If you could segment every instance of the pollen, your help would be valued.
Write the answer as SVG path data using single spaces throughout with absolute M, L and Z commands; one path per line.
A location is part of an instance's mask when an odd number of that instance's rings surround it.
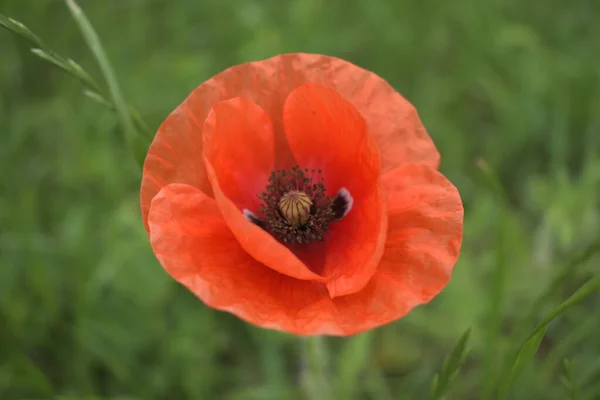
M 291 190 L 282 196 L 278 203 L 281 212 L 286 220 L 293 226 L 304 225 L 308 220 L 311 214 L 311 208 L 313 203 L 309 196 L 304 192 L 297 190 Z

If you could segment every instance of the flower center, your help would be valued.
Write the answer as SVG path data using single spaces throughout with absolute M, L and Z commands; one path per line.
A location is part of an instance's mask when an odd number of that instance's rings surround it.
M 292 225 L 297 226 L 305 224 L 308 220 L 310 216 L 310 209 L 313 204 L 310 198 L 306 193 L 296 190 L 291 190 L 282 196 L 278 203 L 280 211 L 286 220 Z
M 285 243 L 309 243 L 316 240 L 322 241 L 329 227 L 329 222 L 343 218 L 351 209 L 354 200 L 346 188 L 341 188 L 335 197 L 327 196 L 322 176 L 315 180 L 315 175 L 320 175 L 321 171 L 313 169 L 309 174 L 309 170 L 295 166 L 288 170 L 276 170 L 271 173 L 265 191 L 258 196 L 263 203 L 256 214 L 249 210 L 243 210 L 244 215 L 251 221 Z

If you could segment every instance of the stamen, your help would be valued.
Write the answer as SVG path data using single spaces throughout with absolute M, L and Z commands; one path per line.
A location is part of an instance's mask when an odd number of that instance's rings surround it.
M 328 231 L 330 222 L 341 219 L 351 210 L 354 201 L 347 188 L 341 188 L 335 197 L 327 196 L 322 177 L 318 177 L 322 171 L 314 169 L 310 171 L 296 166 L 288 170 L 276 170 L 272 172 L 268 179 L 266 190 L 258 196 L 263 203 L 256 214 L 250 210 L 244 208 L 243 213 L 246 218 L 285 243 L 308 243 L 315 240 L 324 241 L 324 234 Z

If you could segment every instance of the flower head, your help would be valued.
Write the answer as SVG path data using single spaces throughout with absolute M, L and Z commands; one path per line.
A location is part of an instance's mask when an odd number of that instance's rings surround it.
M 440 157 L 412 105 L 376 75 L 338 58 L 307 54 L 288 54 L 229 68 L 199 86 L 164 120 L 149 150 L 144 166 L 141 193 L 142 216 L 155 254 L 167 272 L 209 306 L 232 313 L 255 325 L 305 335 L 319 334 L 348 335 L 376 327 L 402 317 L 414 307 L 430 301 L 447 285 L 461 247 L 463 207 L 456 188 L 437 169 Z

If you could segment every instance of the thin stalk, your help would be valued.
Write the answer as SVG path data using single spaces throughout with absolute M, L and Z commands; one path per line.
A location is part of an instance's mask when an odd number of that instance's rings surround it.
M 315 336 L 304 339 L 304 366 L 303 377 L 306 394 L 306 398 L 310 400 L 331 400 L 333 399 L 328 368 L 328 357 L 326 344 L 323 336 Z

